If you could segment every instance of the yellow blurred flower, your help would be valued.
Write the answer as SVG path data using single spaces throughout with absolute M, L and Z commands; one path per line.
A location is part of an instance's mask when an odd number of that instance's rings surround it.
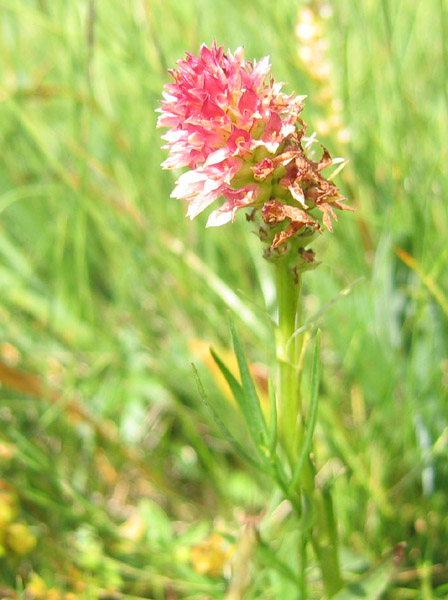
M 19 501 L 16 491 L 4 480 L 0 480 L 0 530 L 3 529 L 13 521 L 18 512 L 18 507 Z
M 207 539 L 192 548 L 191 561 L 196 572 L 214 577 L 217 577 L 222 575 L 234 552 L 234 545 L 228 542 L 224 537 L 217 533 L 212 533 Z
M 18 523 L 13 523 L 8 526 L 5 533 L 5 537 L 6 545 L 14 552 L 20 555 L 24 555 L 33 550 L 37 542 L 36 538 L 32 533 L 27 524 L 16 522 Z
M 0 442 L 0 461 L 8 461 L 12 459 L 14 455 L 15 450 L 15 446 L 13 444 L 2 442 Z
M 5 360 L 5 362 L 12 366 L 16 366 L 20 361 L 20 352 L 15 346 L 8 342 L 4 342 L 0 344 L 0 353 L 1 357 Z
M 76 595 L 72 593 L 64 593 L 60 590 L 56 588 L 49 588 L 43 579 L 37 573 L 33 573 L 30 577 L 25 589 L 25 600 L 76 600 Z
M 0 528 L 0 558 L 2 558 L 6 553 L 6 549 L 4 545 L 4 533 Z
M 46 597 L 45 600 L 63 600 L 64 597 L 61 591 L 55 588 L 50 588 L 52 589 L 49 589 Z
M 0 530 L 4 528 L 11 523 L 16 515 L 17 509 L 13 506 L 5 501 L 5 499 L 0 496 Z
M 120 525 L 120 532 L 123 537 L 129 540 L 136 542 L 142 539 L 146 529 L 146 524 L 142 517 L 136 512 L 134 512 L 127 521 Z
M 25 591 L 25 596 L 27 600 L 42 600 L 46 599 L 46 595 L 48 590 L 47 586 L 43 579 L 36 573 L 32 573 L 26 586 Z

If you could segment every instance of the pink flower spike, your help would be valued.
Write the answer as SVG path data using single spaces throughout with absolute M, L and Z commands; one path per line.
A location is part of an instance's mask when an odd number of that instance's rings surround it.
M 206 226 L 218 226 L 234 220 L 240 208 L 250 206 L 257 210 L 272 201 L 288 205 L 300 204 L 302 211 L 318 210 L 327 228 L 331 229 L 331 217 L 335 218 L 333 208 L 346 209 L 336 187 L 319 173 L 331 160 L 326 153 L 318 164 L 306 157 L 307 147 L 301 146 L 306 127 L 300 117 L 305 96 L 282 93 L 282 83 L 275 83 L 270 75 L 271 68 L 268 56 L 252 63 L 245 60 L 243 47 L 228 53 L 214 41 L 210 47 L 202 45 L 197 56 L 190 53 L 177 62 L 177 68 L 169 71 L 174 81 L 165 86 L 157 126 L 169 128 L 162 137 L 169 155 L 162 166 L 166 169 L 189 168 L 178 180 L 171 196 L 189 202 L 187 216 L 194 218 L 220 197 L 224 199 L 223 204 L 211 213 Z M 286 236 L 281 236 L 276 239 L 288 239 L 300 226 L 315 222 L 293 214 L 295 224 Z M 286 219 L 292 219 L 289 209 L 284 214 Z

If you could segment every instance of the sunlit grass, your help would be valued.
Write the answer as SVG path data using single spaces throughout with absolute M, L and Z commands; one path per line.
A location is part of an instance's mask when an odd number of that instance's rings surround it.
M 446 207 L 448 106 L 447 13 L 442 1 L 334 2 L 332 15 L 319 17 L 331 67 L 329 81 L 316 80 L 299 55 L 296 35 L 297 5 L 293 2 L 174 0 L 89 1 L 1 0 L 0 175 L 0 355 L 0 462 L 2 489 L 18 497 L 13 522 L 26 524 L 38 545 L 22 557 L 5 544 L 6 554 L 0 561 L 0 583 L 21 593 L 34 570 L 51 587 L 90 599 L 111 588 L 135 598 L 223 598 L 228 566 L 219 575 L 200 570 L 191 553 L 217 530 L 233 545 L 242 536 L 244 515 L 266 513 L 259 530 L 262 541 L 253 554 L 253 584 L 249 598 L 292 598 L 298 549 L 286 506 L 278 507 L 272 490 L 233 453 L 201 402 L 190 364 L 196 363 L 208 394 L 245 441 L 244 427 L 213 371 L 201 359 L 193 340 L 223 348 L 231 347 L 226 312 L 229 308 L 252 362 L 269 366 L 273 351 L 268 315 L 272 316 L 272 277 L 241 214 L 234 226 L 205 231 L 203 217 L 192 223 L 184 219 L 185 205 L 169 198 L 175 174 L 160 171 L 163 153 L 154 114 L 169 67 L 186 52 L 214 39 L 231 49 L 244 44 L 247 58 L 270 55 L 276 79 L 288 82 L 287 90 L 308 94 L 305 120 L 326 130 L 318 136 L 333 154 L 351 160 L 336 181 L 358 212 L 341 215 L 334 234 L 314 244 L 322 265 L 305 281 L 307 318 L 317 315 L 322 331 L 323 380 L 316 459 L 325 477 L 333 478 L 347 570 L 363 569 L 400 541 L 408 542 L 407 558 L 390 598 L 445 599 L 447 587 L 447 443 L 448 359 L 447 292 L 448 212 Z

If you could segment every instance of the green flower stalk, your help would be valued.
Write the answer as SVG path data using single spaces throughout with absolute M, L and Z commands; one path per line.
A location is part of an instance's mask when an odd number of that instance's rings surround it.
M 166 85 L 157 126 L 169 129 L 163 136 L 170 154 L 162 166 L 168 169 L 187 167 L 176 183 L 172 196 L 188 202 L 188 216 L 192 219 L 220 198 L 225 201 L 209 215 L 207 226 L 217 226 L 233 221 L 241 208 L 249 209 L 247 219 L 256 222 L 265 258 L 273 264 L 277 289 L 278 323 L 276 334 L 276 354 L 278 365 L 276 389 L 278 435 L 282 451 L 272 448 L 273 454 L 265 465 L 291 502 L 300 518 L 304 502 L 311 501 L 316 517 L 310 538 L 321 569 L 326 596 L 331 597 L 343 586 L 339 570 L 336 528 L 329 491 L 316 488 L 314 468 L 310 457 L 317 402 L 317 382 L 313 410 L 309 407 L 307 422 L 300 392 L 303 337 L 298 332 L 301 325 L 301 288 L 303 272 L 315 267 L 314 252 L 305 246 L 316 233 L 332 229 L 332 220 L 338 219 L 335 210 L 349 209 L 336 186 L 322 175 L 323 170 L 334 163 L 325 147 L 319 161 L 311 160 L 309 151 L 314 139 L 306 137 L 306 125 L 300 117 L 305 97 L 282 93 L 282 84 L 273 83 L 268 58 L 252 63 L 245 61 L 243 49 L 239 48 L 232 54 L 213 43 L 212 48 L 202 45 L 198 57 L 190 54 L 178 62 L 178 68 L 170 71 L 175 82 Z M 235 334 L 234 341 L 242 378 L 241 386 L 230 374 L 223 371 L 240 402 L 261 461 L 266 460 L 266 425 L 259 409 L 253 402 L 255 392 L 247 381 L 244 363 Z M 302 554 L 302 571 L 305 571 L 305 550 Z M 314 365 L 316 375 L 319 360 L 316 354 Z M 249 400 L 244 400 L 246 387 Z M 301 591 L 305 596 L 304 582 Z

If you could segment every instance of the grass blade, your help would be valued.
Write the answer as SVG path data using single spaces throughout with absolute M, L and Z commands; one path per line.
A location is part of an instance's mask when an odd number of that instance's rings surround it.
M 181 240 L 164 235 L 164 244 L 171 252 L 177 256 L 181 256 L 190 269 L 204 279 L 217 296 L 237 315 L 250 327 L 253 332 L 259 335 L 259 331 L 263 330 L 264 324 L 254 313 L 223 280 L 218 277 L 196 254 L 186 248 Z
M 264 562 L 269 569 L 273 569 L 282 575 L 297 586 L 301 585 L 300 579 L 292 568 L 278 557 L 275 552 L 269 546 L 269 545 L 258 536 L 258 547 L 257 549 L 262 561 Z
M 405 544 L 402 543 L 397 545 L 394 549 L 384 556 L 380 562 L 357 581 L 349 585 L 335 595 L 332 600 L 378 600 L 387 588 L 390 581 L 394 573 L 404 557 Z
M 396 247 L 395 252 L 400 259 L 419 276 L 422 282 L 430 293 L 438 303 L 447 317 L 448 317 L 448 298 L 430 275 L 426 274 L 421 266 L 411 255 L 401 248 Z
M 274 384 L 271 377 L 268 382 L 269 389 L 270 405 L 270 421 L 269 444 L 269 454 L 272 458 L 275 454 L 278 436 L 277 425 L 277 413 L 276 396 Z

